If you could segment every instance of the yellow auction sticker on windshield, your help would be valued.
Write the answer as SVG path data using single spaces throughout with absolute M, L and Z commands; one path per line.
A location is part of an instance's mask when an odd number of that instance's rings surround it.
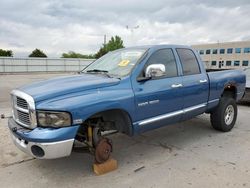
M 120 61 L 121 62 L 117 65 L 123 67 L 127 66 L 130 62 L 129 60 L 124 60 Z

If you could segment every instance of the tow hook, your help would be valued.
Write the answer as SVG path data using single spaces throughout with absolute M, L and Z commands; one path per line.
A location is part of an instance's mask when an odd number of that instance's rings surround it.
M 13 132 L 17 132 L 17 127 L 13 127 L 12 130 Z

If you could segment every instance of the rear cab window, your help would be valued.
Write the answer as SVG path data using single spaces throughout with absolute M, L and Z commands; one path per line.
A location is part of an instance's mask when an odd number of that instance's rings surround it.
M 201 73 L 199 64 L 197 59 L 194 53 L 191 49 L 181 48 L 177 48 L 179 49 L 176 49 L 178 55 L 182 66 L 183 74 L 184 76 L 188 75 L 192 75 L 199 74 Z

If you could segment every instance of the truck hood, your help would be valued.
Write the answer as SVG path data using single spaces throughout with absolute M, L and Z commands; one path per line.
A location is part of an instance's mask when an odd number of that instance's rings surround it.
M 18 89 L 32 96 L 36 102 L 68 94 L 73 93 L 99 88 L 106 87 L 118 84 L 120 80 L 116 78 L 109 78 L 104 75 L 96 74 L 82 74 L 78 75 L 75 75 L 59 77 L 42 81 L 33 83 L 28 85 L 26 85 Z

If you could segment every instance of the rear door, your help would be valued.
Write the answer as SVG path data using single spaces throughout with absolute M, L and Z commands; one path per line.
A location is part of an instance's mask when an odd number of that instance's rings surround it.
M 187 48 L 178 48 L 180 49 L 176 49 L 182 66 L 182 74 L 183 74 L 182 78 L 183 88 L 182 86 L 183 98 L 183 112 L 184 110 L 183 120 L 188 119 L 204 112 L 206 108 L 209 92 L 209 84 L 207 75 L 203 67 L 200 67 L 199 63 L 196 56 L 192 50 Z
M 172 49 L 169 48 L 165 49 L 161 49 L 154 52 L 149 58 L 147 62 L 142 71 L 142 74 L 145 74 L 146 67 L 153 64 L 160 64 L 164 65 L 166 70 L 164 76 L 158 77 L 153 78 L 153 79 L 141 82 L 134 80 L 132 84 L 133 89 L 135 94 L 136 112 L 136 116 L 138 119 L 135 126 L 139 129 L 139 132 L 143 132 L 149 130 L 171 123 L 179 121 L 182 114 L 181 110 L 182 108 L 182 97 L 181 93 L 182 79 L 178 74 L 178 71 L 175 57 Z

